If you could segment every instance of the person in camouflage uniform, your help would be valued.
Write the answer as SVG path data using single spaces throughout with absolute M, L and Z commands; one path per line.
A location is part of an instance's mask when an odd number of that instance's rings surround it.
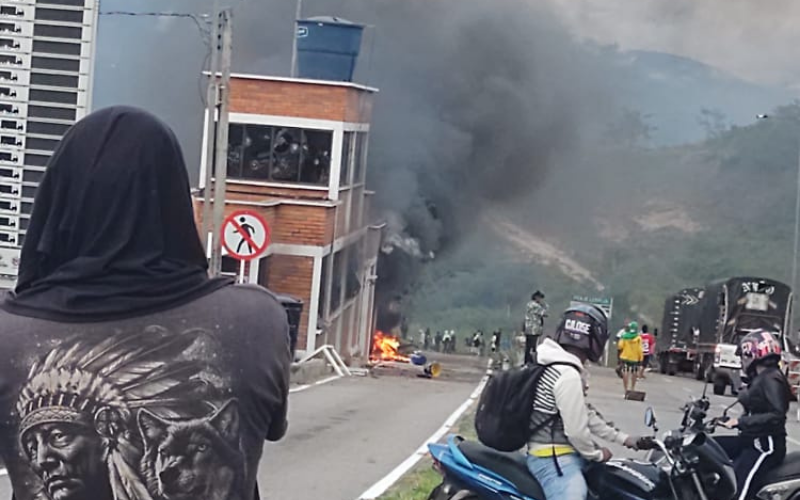
M 525 364 L 534 363 L 536 348 L 543 332 L 544 318 L 547 317 L 548 305 L 544 302 L 545 296 L 542 292 L 537 290 L 531 297 L 531 299 L 527 304 L 525 319 Z

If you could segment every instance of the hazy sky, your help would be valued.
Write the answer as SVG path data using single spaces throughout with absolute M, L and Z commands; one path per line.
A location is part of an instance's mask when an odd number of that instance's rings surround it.
M 557 6 L 558 13 L 576 35 L 608 44 L 617 44 L 623 49 L 641 49 L 662 51 L 690 57 L 720 68 L 750 81 L 786 86 L 800 92 L 800 1 L 796 0 L 547 0 Z

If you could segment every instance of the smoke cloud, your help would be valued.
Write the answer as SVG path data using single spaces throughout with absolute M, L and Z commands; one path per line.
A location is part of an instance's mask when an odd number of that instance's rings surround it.
M 615 112 L 613 87 L 616 71 L 603 50 L 576 42 L 554 13 L 538 2 L 463 0 L 305 0 L 304 15 L 335 15 L 368 25 L 356 80 L 378 87 L 370 147 L 368 183 L 378 192 L 377 201 L 392 223 L 388 243 L 398 250 L 382 255 L 381 295 L 402 294 L 413 278 L 415 266 L 458 245 L 474 230 L 485 207 L 511 204 L 531 195 L 553 169 L 564 168 L 586 156 L 609 116 Z M 96 106 L 124 102 L 147 107 L 162 116 L 175 128 L 185 148 L 192 175 L 196 178 L 202 119 L 202 82 L 199 76 L 207 53 L 195 26 L 189 19 L 166 19 L 154 24 L 150 18 L 108 16 L 102 18 L 98 53 Z M 288 73 L 294 1 L 235 2 L 234 72 L 284 75 Z M 211 0 L 136 0 L 105 0 L 103 10 L 130 9 L 209 13 Z

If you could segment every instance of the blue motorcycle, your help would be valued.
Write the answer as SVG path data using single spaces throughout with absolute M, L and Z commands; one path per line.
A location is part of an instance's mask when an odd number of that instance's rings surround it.
M 525 454 L 500 452 L 476 442 L 467 441 L 458 436 L 450 435 L 445 444 L 430 444 L 429 449 L 434 462 L 434 467 L 443 477 L 443 482 L 432 491 L 427 500 L 546 500 L 539 483 L 528 471 Z M 691 468 L 674 467 L 670 468 L 655 463 L 630 459 L 615 459 L 601 464 L 593 464 L 585 471 L 590 499 L 621 500 L 710 500 L 705 490 L 698 492 Z M 729 472 L 725 475 L 715 474 L 709 488 L 716 486 L 716 492 L 723 494 L 712 498 L 730 500 L 735 492 L 735 481 Z M 660 443 L 672 459 L 680 454 L 679 448 L 699 445 L 702 438 L 687 440 L 681 438 L 680 443 Z M 731 469 L 729 462 L 720 465 Z
M 731 500 L 736 494 L 736 483 L 731 462 L 704 429 L 686 429 L 672 432 L 662 441 L 653 437 L 640 442 L 639 448 L 655 448 L 659 451 L 657 460 L 616 459 L 590 465 L 585 472 L 590 499 L 618 500 Z M 528 471 L 525 454 L 500 452 L 476 442 L 468 441 L 451 434 L 445 444 L 430 444 L 429 449 L 436 469 L 444 479 L 429 495 L 428 500 L 546 500 L 538 482 Z M 645 419 L 647 425 L 657 431 L 654 412 L 649 407 Z
M 589 499 L 597 500 L 730 500 L 736 497 L 736 480 L 731 461 L 712 436 L 715 427 L 727 417 L 725 413 L 720 417 L 706 421 L 705 417 L 710 405 L 705 395 L 684 407 L 684 416 L 680 428 L 668 432 L 662 439 L 644 438 L 636 445 L 641 449 L 652 449 L 646 460 L 616 459 L 591 465 L 584 473 L 589 487 Z M 528 471 L 525 454 L 500 452 L 476 442 L 466 440 L 451 434 L 445 444 L 430 444 L 429 449 L 435 468 L 443 477 L 442 483 L 430 493 L 428 500 L 546 500 L 538 482 Z M 782 465 L 770 471 L 756 497 L 760 499 L 800 500 L 800 451 L 787 454 Z M 658 432 L 654 410 L 648 408 L 645 414 L 645 425 Z
M 540 485 L 527 469 L 524 455 L 517 453 L 503 453 L 487 447 L 477 442 L 467 441 L 457 435 L 449 435 L 446 444 L 429 444 L 429 450 L 433 459 L 434 467 L 443 477 L 443 482 L 430 493 L 429 500 L 545 500 Z

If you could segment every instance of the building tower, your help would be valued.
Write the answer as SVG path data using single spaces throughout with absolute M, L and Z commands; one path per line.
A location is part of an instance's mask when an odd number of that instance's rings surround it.
M 98 0 L 15 0 L 0 2 L 0 288 L 12 288 L 16 280 L 18 258 L 32 209 L 35 193 L 50 157 L 64 134 L 72 124 L 87 114 L 91 101 L 91 78 L 97 26 Z
M 264 254 L 247 267 L 247 281 L 264 286 L 281 295 L 299 299 L 303 305 L 297 330 L 297 352 L 311 353 L 322 345 L 333 345 L 346 360 L 367 358 L 372 344 L 376 269 L 383 226 L 375 223 L 370 206 L 373 193 L 365 186 L 368 167 L 367 151 L 373 102 L 377 89 L 352 82 L 352 73 L 360 42 L 361 27 L 340 19 L 318 18 L 301 22 L 297 36 L 319 44 L 319 50 L 299 44 L 299 79 L 239 73 L 231 75 L 225 213 L 246 209 L 259 214 L 270 224 L 272 241 Z M 203 196 L 194 197 L 197 225 L 202 228 Z M 223 270 L 235 275 L 238 267 L 231 258 L 223 258 Z M 203 155 L 200 179 L 204 179 L 208 161 Z M 337 46 L 343 47 L 339 59 L 331 56 Z

